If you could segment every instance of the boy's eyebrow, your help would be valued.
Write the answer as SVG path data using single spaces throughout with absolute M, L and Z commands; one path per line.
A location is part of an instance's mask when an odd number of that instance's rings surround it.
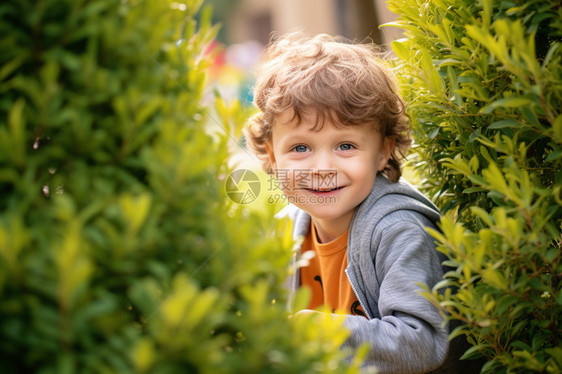
M 368 138 L 366 135 L 354 133 L 355 132 L 351 132 L 344 130 L 340 130 L 336 132 L 336 136 L 339 138 L 340 137 L 348 137 L 346 136 L 353 137 L 357 137 L 362 140 L 368 140 Z
M 341 132 L 335 132 L 332 136 L 336 136 L 338 139 L 342 137 L 344 138 L 349 137 L 358 138 L 364 141 L 369 139 L 366 135 L 347 132 L 339 133 Z M 295 135 L 291 135 L 290 139 L 289 139 L 291 142 L 296 141 L 307 140 L 316 138 L 312 135 L 306 134 L 293 134 Z

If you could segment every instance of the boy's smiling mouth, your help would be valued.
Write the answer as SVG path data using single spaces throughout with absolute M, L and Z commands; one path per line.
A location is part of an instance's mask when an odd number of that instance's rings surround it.
M 338 186 L 340 187 L 328 188 L 320 188 L 316 189 L 312 188 L 305 188 L 305 190 L 306 190 L 313 193 L 327 193 L 334 192 L 340 190 L 344 188 L 344 186 Z

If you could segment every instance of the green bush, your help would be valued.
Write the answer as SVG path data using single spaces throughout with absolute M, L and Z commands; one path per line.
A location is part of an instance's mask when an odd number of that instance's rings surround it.
M 436 0 L 432 1 L 390 0 L 392 10 L 400 15 L 393 25 L 405 29 L 405 38 L 392 44 L 399 59 L 398 76 L 413 124 L 416 142 L 411 166 L 419 173 L 425 191 L 436 199 L 446 216 L 442 221 L 442 233 L 434 232 L 441 250 L 448 255 L 452 269 L 430 295 L 450 317 L 464 322 L 452 335 L 465 334 L 472 346 L 465 354 L 466 358 L 485 357 L 483 372 L 560 372 L 562 368 L 562 265 L 561 260 L 562 200 L 562 8 L 559 1 L 521 0 L 501 1 Z
M 278 235 L 280 225 L 228 200 L 224 192 L 228 134 L 208 134 L 205 123 L 217 121 L 204 105 L 205 72 L 211 61 L 200 52 L 218 30 L 210 25 L 210 8 L 199 9 L 202 1 L 120 0 L 75 1 L 69 0 L 19 0 L 0 3 L 0 365 L 3 373 L 270 373 L 355 372 L 342 364 L 339 347 L 346 335 L 337 323 L 287 318 L 282 284 L 290 255 L 289 240 Z

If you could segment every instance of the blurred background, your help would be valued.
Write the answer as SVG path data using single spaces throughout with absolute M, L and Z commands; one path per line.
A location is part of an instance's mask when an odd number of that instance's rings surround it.
M 284 33 L 297 28 L 311 35 L 322 33 L 344 36 L 349 39 L 362 41 L 369 40 L 390 50 L 390 43 L 401 37 L 401 30 L 395 27 L 379 27 L 379 25 L 394 21 L 395 15 L 388 10 L 386 0 L 207 0 L 213 7 L 213 23 L 222 23 L 222 28 L 216 41 L 210 48 L 217 54 L 210 78 L 216 83 L 215 87 L 224 99 L 239 98 L 243 104 L 250 104 L 252 100 L 251 87 L 253 82 L 252 69 L 258 60 L 263 47 L 269 42 L 272 32 Z
M 379 25 L 393 20 L 394 16 L 387 8 L 386 0 L 207 0 L 214 7 L 215 21 L 221 22 L 224 26 L 219 38 L 224 43 L 229 45 L 251 41 L 256 41 L 262 44 L 266 44 L 272 31 L 283 33 L 298 27 L 311 34 L 325 33 L 344 36 L 348 38 L 362 40 L 368 37 L 372 38 L 375 43 L 382 44 L 388 44 L 399 36 L 397 28 L 385 28 L 379 31 Z

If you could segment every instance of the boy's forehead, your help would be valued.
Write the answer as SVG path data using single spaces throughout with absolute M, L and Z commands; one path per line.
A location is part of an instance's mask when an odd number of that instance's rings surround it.
M 289 108 L 274 116 L 273 121 L 273 125 L 280 125 L 295 128 L 303 124 L 307 127 L 312 126 L 313 129 L 319 131 L 325 126 L 334 127 L 342 130 L 351 127 L 355 127 L 361 125 L 360 127 L 368 127 L 373 130 L 378 130 L 378 126 L 374 123 L 365 122 L 358 124 L 345 124 L 338 120 L 336 116 L 325 113 L 320 113 L 318 109 L 312 107 L 299 111 L 299 116 L 293 108 Z M 332 121 L 335 116 L 336 122 Z
M 326 124 L 336 126 L 340 123 L 332 123 L 330 116 L 319 112 L 317 108 L 310 107 L 299 111 L 298 113 L 292 108 L 285 109 L 284 111 L 274 117 L 274 124 L 277 124 L 292 127 L 297 127 L 302 124 L 319 129 Z
M 298 122 L 311 123 L 316 123 L 319 116 L 318 110 L 314 108 L 308 108 L 304 110 L 299 111 L 299 116 L 294 109 L 290 107 L 274 117 L 274 123 L 276 124 L 294 126 L 301 124 Z
M 364 140 L 377 138 L 372 135 L 380 132 L 375 125 L 371 123 L 365 123 L 350 125 L 334 124 L 326 115 L 321 119 L 322 123 L 320 126 L 316 121 L 319 113 L 308 113 L 305 115 L 301 115 L 301 120 L 299 121 L 294 110 L 286 110 L 274 118 L 275 125 L 273 126 L 272 137 L 281 136 L 281 137 L 306 136 L 310 136 L 314 133 L 320 132 L 324 129 L 329 129 L 339 136 L 347 136 L 358 137 Z

